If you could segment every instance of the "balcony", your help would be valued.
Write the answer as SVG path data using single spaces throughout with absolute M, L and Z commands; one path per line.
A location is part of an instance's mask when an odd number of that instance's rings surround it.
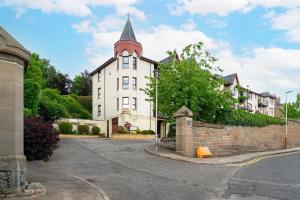
M 244 110 L 249 112 L 253 112 L 252 106 L 248 106 L 248 107 L 245 105 L 239 105 L 238 104 L 237 109 Z
M 263 99 L 259 99 L 258 104 L 259 107 L 267 107 L 268 105 L 268 101 L 267 101 Z

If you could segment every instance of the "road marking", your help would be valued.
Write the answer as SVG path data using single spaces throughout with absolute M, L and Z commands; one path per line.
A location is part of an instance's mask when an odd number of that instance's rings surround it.
M 276 157 L 288 155 L 296 153 L 300 153 L 298 152 L 291 152 L 289 153 L 284 153 L 272 155 L 265 156 L 259 157 L 249 161 L 241 163 L 235 163 L 224 165 L 227 167 L 233 167 L 233 166 L 237 167 L 241 167 L 253 164 L 265 159 Z
M 84 182 L 92 186 L 102 195 L 104 200 L 110 200 L 110 199 L 106 193 L 96 185 L 92 183 L 87 181 L 84 179 L 74 175 L 71 175 L 71 176 Z

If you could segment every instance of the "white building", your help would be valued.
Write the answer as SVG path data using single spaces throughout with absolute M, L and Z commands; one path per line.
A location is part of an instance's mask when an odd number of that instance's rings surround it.
M 121 35 L 120 40 L 114 44 L 114 56 L 108 60 L 91 73 L 93 85 L 93 119 L 103 121 L 107 124 L 106 129 L 102 132 L 106 132 L 108 137 L 113 133 L 117 132 L 118 126 L 130 126 L 130 129 L 151 130 L 155 131 L 155 119 L 152 102 L 148 101 L 148 96 L 140 89 L 145 89 L 150 80 L 144 77 L 152 77 L 154 76 L 153 72 L 158 63 L 149 58 L 143 57 L 143 52 L 142 45 L 137 41 L 129 19 L 128 19 Z M 166 124 L 163 119 L 159 119 L 158 124 L 158 134 L 162 136 L 166 136 L 167 128 Z

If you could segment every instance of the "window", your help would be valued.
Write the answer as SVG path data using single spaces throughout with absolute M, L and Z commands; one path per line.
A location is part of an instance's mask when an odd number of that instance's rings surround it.
M 133 86 L 133 90 L 136 90 L 137 88 L 137 78 L 135 77 L 133 77 L 133 84 L 132 82 Z
M 117 98 L 117 112 L 119 109 L 119 98 Z
M 98 88 L 98 99 L 102 98 L 101 97 L 101 88 L 102 87 Z
M 250 92 L 249 95 L 248 95 L 250 100 L 252 100 L 252 94 Z
M 129 58 L 130 57 L 126 56 L 121 57 L 123 58 L 123 61 L 122 68 L 127 69 L 129 68 Z
M 132 101 L 133 110 L 137 110 L 137 98 L 133 97 L 133 103 Z
M 129 108 L 129 98 L 127 97 L 123 97 L 122 100 L 122 108 Z
M 119 78 L 117 78 L 117 92 L 119 89 Z
M 98 105 L 98 116 L 101 116 L 101 105 Z
M 119 58 L 117 58 L 117 70 L 119 70 Z
M 252 110 L 252 104 L 248 103 L 247 108 L 247 109 Z
M 137 69 L 137 58 L 135 57 L 133 57 L 133 69 Z
M 101 71 L 99 71 L 98 74 L 98 82 L 100 82 L 101 78 Z
M 128 76 L 124 76 L 123 78 L 122 76 L 122 88 L 125 89 L 129 89 L 129 77 Z

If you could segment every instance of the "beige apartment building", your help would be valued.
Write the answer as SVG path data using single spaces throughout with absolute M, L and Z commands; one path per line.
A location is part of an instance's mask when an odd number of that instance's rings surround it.
M 272 95 L 268 92 L 258 93 L 247 88 L 240 86 L 238 75 L 235 73 L 225 76 L 224 77 L 225 82 L 224 87 L 224 89 L 231 92 L 233 98 L 238 99 L 242 96 L 248 97 L 247 99 L 243 101 L 236 104 L 235 107 L 237 109 L 242 109 L 252 113 L 259 113 L 271 116 L 275 116 L 275 111 L 278 100 L 278 96 Z M 241 87 L 245 92 L 242 94 L 239 93 L 238 88 L 239 87 Z

